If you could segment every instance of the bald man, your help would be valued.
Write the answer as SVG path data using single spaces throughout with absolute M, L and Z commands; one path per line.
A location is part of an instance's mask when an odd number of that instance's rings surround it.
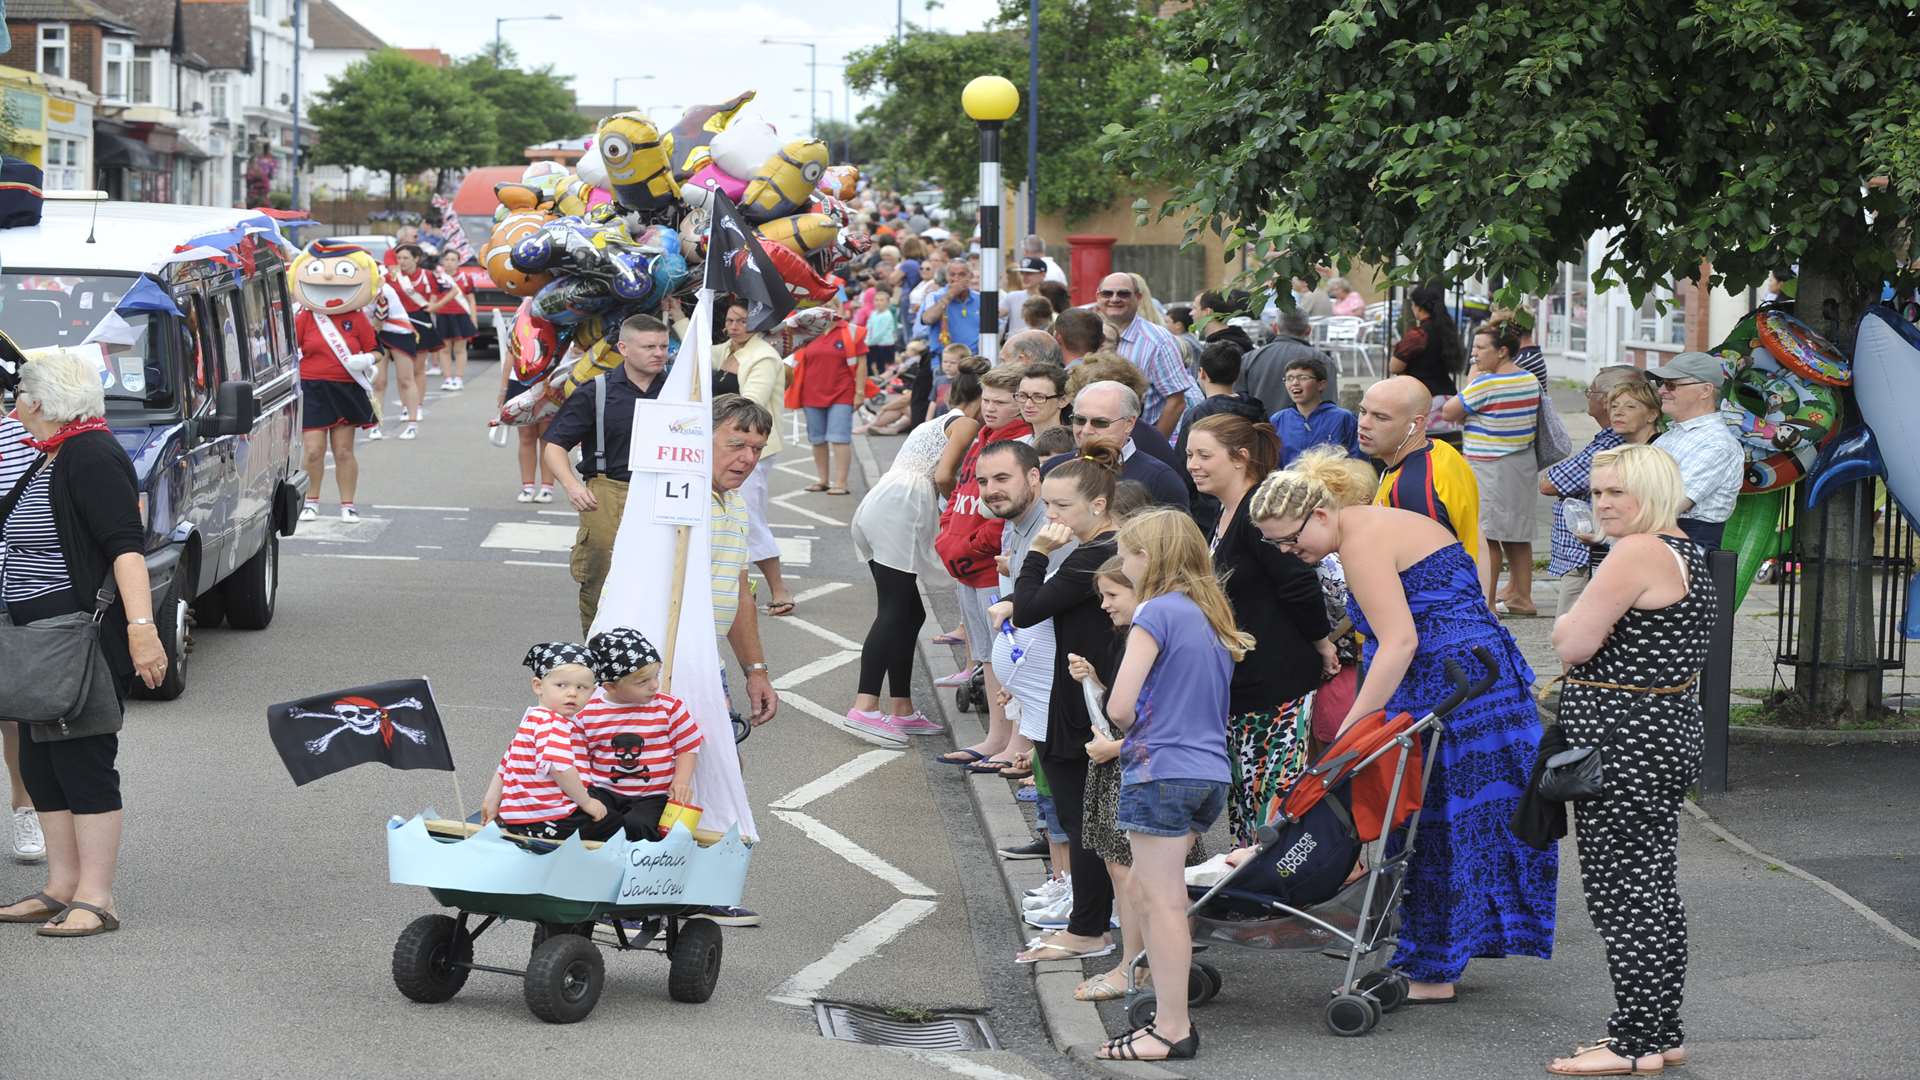
M 1021 330 L 1006 338 L 999 347 L 999 363 L 1046 363 L 1064 367 L 1062 350 L 1059 344 L 1049 332 L 1041 330 Z
M 1404 375 L 1387 378 L 1369 387 L 1362 398 L 1358 420 L 1358 441 L 1361 449 L 1385 466 L 1374 504 L 1406 509 L 1428 516 L 1449 529 L 1479 566 L 1484 580 L 1487 565 L 1479 524 L 1479 491 L 1476 479 L 1462 455 L 1450 445 L 1427 437 L 1426 427 L 1432 404 L 1432 396 L 1418 379 Z

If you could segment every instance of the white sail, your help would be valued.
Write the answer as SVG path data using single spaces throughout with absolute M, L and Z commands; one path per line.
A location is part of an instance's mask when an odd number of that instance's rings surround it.
M 655 402 L 637 402 L 630 462 L 633 478 L 592 632 L 624 625 L 639 630 L 673 661 L 671 694 L 684 701 L 704 737 L 695 775 L 695 801 L 704 809 L 700 828 L 723 833 L 735 828 L 751 842 L 757 835 L 740 770 L 722 678 L 723 663 L 714 624 L 710 572 L 710 524 L 706 511 L 712 504 L 711 413 L 707 379 L 714 293 L 703 288 L 663 388 Z M 681 501 L 662 489 L 667 483 L 686 485 L 699 512 L 691 515 L 685 579 L 681 587 L 677 644 L 669 652 L 668 615 L 673 596 L 677 526 L 658 519 Z M 662 451 L 662 416 L 672 417 L 676 442 L 703 449 L 696 462 Z M 647 471 L 669 457 L 671 468 Z

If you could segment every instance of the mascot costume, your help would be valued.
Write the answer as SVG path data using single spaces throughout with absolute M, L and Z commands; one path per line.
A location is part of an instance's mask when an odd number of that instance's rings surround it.
M 377 327 L 365 309 L 377 299 L 381 276 L 379 265 L 362 247 L 317 240 L 297 255 L 290 269 L 290 290 L 299 308 L 295 321 L 295 335 L 300 351 L 300 371 L 307 397 L 302 427 L 307 431 L 344 425 L 366 427 L 374 425 L 371 379 L 378 353 Z M 313 382 L 334 384 L 316 391 Z M 359 395 L 346 389 L 346 383 L 358 387 Z

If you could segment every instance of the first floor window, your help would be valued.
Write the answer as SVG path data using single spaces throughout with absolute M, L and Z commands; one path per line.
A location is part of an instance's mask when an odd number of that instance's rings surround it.
M 64 25 L 41 25 L 39 29 L 39 73 L 65 78 L 69 76 L 70 39 L 68 27 Z

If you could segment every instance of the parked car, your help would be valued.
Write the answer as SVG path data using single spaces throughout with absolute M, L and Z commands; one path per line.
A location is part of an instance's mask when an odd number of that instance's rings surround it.
M 0 326 L 25 350 L 57 346 L 78 350 L 98 364 L 107 399 L 107 421 L 135 464 L 156 622 L 169 659 L 165 682 L 147 696 L 174 699 L 186 688 L 194 626 L 264 630 L 274 618 L 279 578 L 279 537 L 293 534 L 308 481 L 300 456 L 298 356 L 286 283 L 287 262 L 273 245 L 257 236 L 217 244 L 235 256 L 160 263 L 194 238 L 234 230 L 258 214 L 247 210 L 103 201 L 68 201 L 50 193 L 40 225 L 6 230 L 0 274 Z M 118 311 L 130 328 L 132 345 L 109 348 L 86 340 L 143 277 L 155 282 L 178 311 Z
M 472 249 L 477 253 L 486 250 L 494 224 L 494 213 L 499 204 L 493 188 L 497 182 L 521 180 L 525 165 L 475 168 L 463 177 L 452 200 L 453 209 Z M 511 322 L 521 299 L 498 288 L 483 266 L 474 261 L 461 266 L 461 272 L 475 290 L 476 320 L 481 334 L 469 346 L 470 350 L 490 352 L 497 355 L 511 327 Z

